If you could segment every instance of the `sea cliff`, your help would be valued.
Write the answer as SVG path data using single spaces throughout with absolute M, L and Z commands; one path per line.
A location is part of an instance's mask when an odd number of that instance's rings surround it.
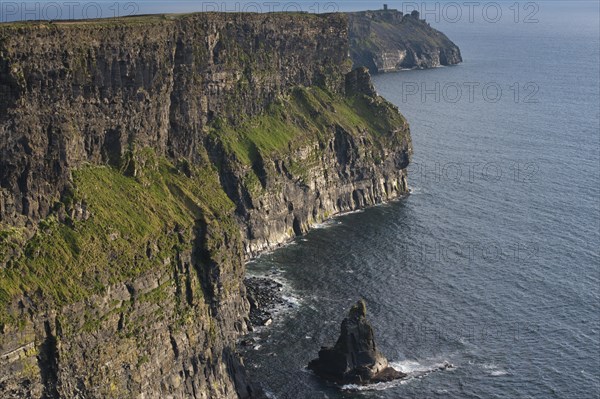
M 379 73 L 397 71 L 404 69 L 422 69 L 453 65 L 463 62 L 460 50 L 446 35 L 430 26 L 425 20 L 421 19 L 418 12 L 414 11 L 410 14 L 404 14 L 396 9 L 379 10 L 348 13 L 349 25 L 350 55 L 355 66 L 365 66 L 373 73 Z
M 406 171 L 412 150 L 408 125 L 396 108 L 375 93 L 366 68 L 352 70 L 348 57 L 348 19 L 343 15 L 205 13 L 180 16 L 161 15 L 109 20 L 50 23 L 14 23 L 0 26 L 0 394 L 7 398 L 249 398 L 261 393 L 246 377 L 242 361 L 235 351 L 236 341 L 247 329 L 249 307 L 243 282 L 245 259 L 281 244 L 308 230 L 310 226 L 338 213 L 393 199 L 407 192 Z

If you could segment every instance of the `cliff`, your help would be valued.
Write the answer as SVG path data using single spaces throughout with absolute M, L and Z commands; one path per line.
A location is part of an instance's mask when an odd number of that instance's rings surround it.
M 338 15 L 276 14 L 206 14 L 151 16 L 97 21 L 0 25 L 0 396 L 8 398 L 127 398 L 131 397 L 198 398 L 256 397 L 259 391 L 247 380 L 242 361 L 234 350 L 237 338 L 247 330 L 248 305 L 243 280 L 245 259 L 307 231 L 311 225 L 336 214 L 394 198 L 406 192 L 406 169 L 412 151 L 408 126 L 396 108 L 375 94 L 366 69 L 349 70 L 346 17 Z
M 384 10 L 349 13 L 349 28 L 350 54 L 355 67 L 360 66 L 366 66 L 372 73 L 396 71 L 403 69 L 421 69 L 452 65 L 462 62 L 460 49 L 442 33 L 431 27 L 428 23 L 420 19 L 419 12 L 404 15 L 398 10 Z

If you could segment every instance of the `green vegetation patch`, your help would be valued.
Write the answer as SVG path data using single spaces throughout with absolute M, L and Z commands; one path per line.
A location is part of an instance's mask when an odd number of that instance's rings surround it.
M 404 136 L 397 133 L 407 131 L 408 126 L 406 121 L 396 108 L 382 98 L 374 98 L 362 95 L 350 97 L 344 97 L 330 93 L 320 87 L 298 87 L 285 96 L 280 97 L 262 114 L 250 119 L 238 126 L 233 126 L 220 119 L 213 124 L 210 134 L 217 140 L 221 141 L 226 149 L 244 164 L 250 165 L 262 158 L 280 157 L 317 139 L 326 139 L 334 126 L 340 126 L 350 133 L 369 132 L 373 138 L 382 142 L 388 140 L 396 141 Z
M 222 190 L 215 170 L 210 167 L 193 168 L 191 174 L 186 174 L 164 159 L 154 156 L 151 150 L 144 150 L 134 154 L 125 167 L 134 172 L 134 176 L 129 176 L 117 169 L 105 166 L 86 166 L 74 172 L 74 187 L 66 197 L 64 206 L 79 213 L 79 217 L 66 216 L 64 222 L 59 222 L 57 216 L 52 216 L 41 222 L 39 230 L 24 246 L 19 255 L 11 258 L 0 272 L 0 321 L 10 321 L 8 309 L 13 297 L 25 294 L 41 298 L 59 306 L 83 299 L 94 293 L 100 293 L 109 285 L 133 278 L 154 267 L 163 265 L 164 260 L 191 243 L 194 224 L 201 217 L 212 219 L 217 216 L 233 231 L 234 222 L 229 219 L 235 207 Z M 0 248 L 5 252 L 14 251 L 13 246 L 20 241 L 20 232 L 13 229 L 0 232 Z M 149 242 L 157 249 L 148 253 Z M 187 236 L 180 240 L 182 234 Z

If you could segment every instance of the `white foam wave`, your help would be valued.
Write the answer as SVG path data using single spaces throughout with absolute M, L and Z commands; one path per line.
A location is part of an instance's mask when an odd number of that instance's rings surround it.
M 311 226 L 312 229 L 323 229 L 328 228 L 342 223 L 334 219 L 329 219 L 320 223 L 317 223 Z
M 283 295 L 282 294 L 282 299 L 293 306 L 296 307 L 300 306 L 302 302 L 302 298 L 293 294 L 294 293 L 287 293 Z
M 445 370 L 452 371 L 456 366 L 448 367 L 450 363 L 446 361 L 441 362 L 433 362 L 427 361 L 421 362 L 413 360 L 404 360 L 402 361 L 390 362 L 390 366 L 398 371 L 400 371 L 407 374 L 407 377 L 402 379 L 386 382 L 364 385 L 348 384 L 341 387 L 342 390 L 353 391 L 379 391 L 389 389 L 401 385 L 409 383 L 412 380 L 422 378 L 434 372 Z
M 422 192 L 422 188 L 420 187 L 409 187 L 408 190 L 409 194 L 414 195 L 421 194 Z
M 390 366 L 395 369 L 404 373 L 409 374 L 417 372 L 425 372 L 434 370 L 441 366 L 442 364 L 437 365 L 435 364 L 430 365 L 424 364 L 414 360 L 402 360 L 404 361 L 390 362 Z
M 356 214 L 365 212 L 365 209 L 358 209 L 356 210 L 340 212 L 332 216 L 331 218 L 324 221 L 320 223 L 317 223 L 311 226 L 311 228 L 316 229 L 322 229 L 330 227 L 341 224 L 343 223 L 337 218 L 352 214 Z
M 272 392 L 267 390 L 264 390 L 265 396 L 269 399 L 278 399 L 276 395 Z
M 409 380 L 404 379 L 402 380 L 396 380 L 392 381 L 366 385 L 348 384 L 341 387 L 342 390 L 351 391 L 380 391 L 385 390 L 401 385 L 406 384 Z
M 509 372 L 501 368 L 497 365 L 492 363 L 486 363 L 488 364 L 483 364 L 481 367 L 488 372 L 489 375 L 494 377 L 507 375 L 508 373 Z
M 335 217 L 343 216 L 352 214 L 361 213 L 365 212 L 365 209 L 358 209 L 356 210 L 341 212 L 335 215 Z

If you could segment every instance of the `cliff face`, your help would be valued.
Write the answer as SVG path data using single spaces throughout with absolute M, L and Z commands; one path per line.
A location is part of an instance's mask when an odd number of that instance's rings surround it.
M 248 309 L 243 282 L 244 259 L 282 243 L 332 215 L 394 198 L 406 192 L 406 171 L 411 151 L 409 128 L 397 109 L 375 94 L 366 70 L 349 71 L 346 17 L 338 15 L 271 15 L 200 14 L 184 16 L 158 16 L 71 23 L 1 25 L 0 31 L 0 397 L 123 398 L 127 397 L 220 398 L 257 396 L 257 390 L 247 380 L 235 347 L 236 338 L 246 331 Z
M 346 75 L 345 95 L 341 98 L 317 88 L 297 88 L 286 98 L 270 107 L 271 116 L 237 127 L 237 140 L 246 141 L 247 148 L 233 150 L 233 157 L 239 161 L 232 164 L 222 160 L 221 177 L 226 192 L 237 206 L 237 216 L 241 224 L 246 256 L 253 256 L 265 250 L 272 249 L 296 236 L 307 232 L 313 224 L 318 223 L 338 213 L 358 209 L 395 198 L 407 192 L 406 170 L 412 150 L 408 124 L 395 107 L 376 95 L 367 69 L 358 69 Z M 226 149 L 229 138 L 222 131 L 218 139 Z M 277 127 L 279 119 L 285 121 L 287 132 Z
M 462 61 L 460 49 L 442 33 L 434 29 L 430 25 L 420 18 L 418 12 L 406 15 L 396 10 L 380 10 L 349 13 L 349 35 L 351 56 L 354 66 L 366 66 L 373 73 L 394 71 L 417 68 L 421 69 L 458 64 Z
M 0 91 L 4 93 L 0 118 L 0 186 L 0 221 L 20 224 L 45 217 L 67 181 L 69 169 L 85 162 L 100 163 L 117 162 L 131 144 L 153 147 L 159 154 L 193 159 L 202 143 L 203 128 L 218 115 L 225 115 L 233 121 L 259 112 L 282 91 L 294 85 L 324 84 L 336 92 L 343 84 L 342 68 L 346 65 L 346 21 L 341 15 L 328 17 L 280 15 L 274 16 L 205 14 L 171 19 L 160 17 L 132 18 L 119 22 L 103 21 L 73 24 L 67 23 L 44 25 L 3 27 L 0 42 Z

